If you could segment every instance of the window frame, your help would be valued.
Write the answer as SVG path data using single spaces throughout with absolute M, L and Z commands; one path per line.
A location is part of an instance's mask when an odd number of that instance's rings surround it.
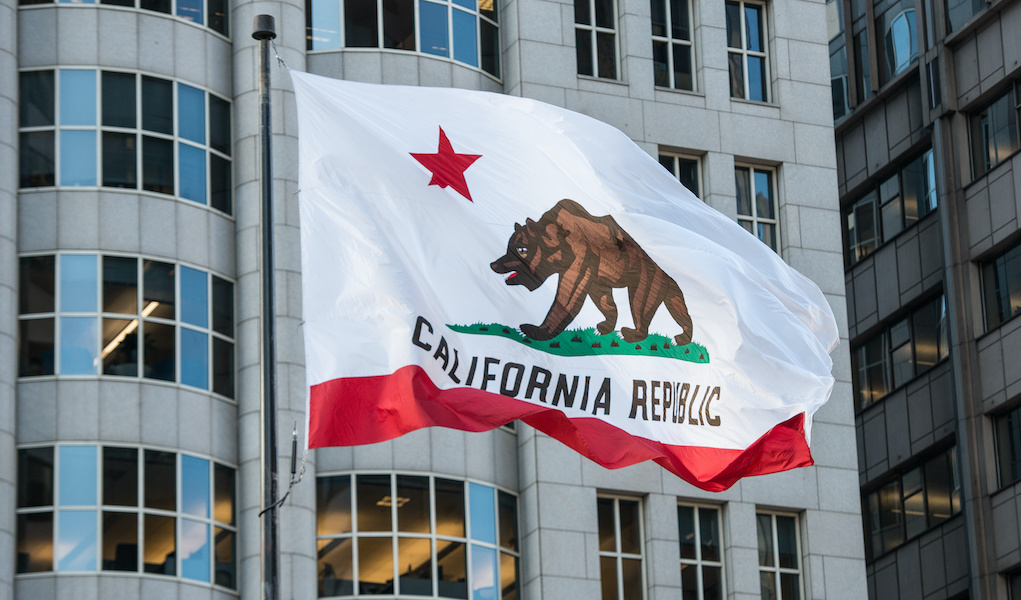
M 800 515 L 798 513 L 756 509 L 756 518 L 763 516 L 769 516 L 771 528 L 771 546 L 773 566 L 761 565 L 761 556 L 763 549 L 759 548 L 760 559 L 758 567 L 760 578 L 767 573 L 772 574 L 774 585 L 779 598 L 782 588 L 782 575 L 793 575 L 797 576 L 798 593 L 796 597 L 804 598 L 803 553 L 801 541 Z M 779 537 L 778 518 L 791 518 L 794 523 L 794 534 L 797 568 L 780 567 L 779 546 Z
M 658 151 L 658 162 L 663 166 L 689 190 L 698 198 L 702 200 L 703 175 L 702 171 L 703 161 L 701 156 L 679 152 L 664 150 Z M 693 164 L 695 175 L 695 189 L 691 189 L 682 179 L 680 169 L 682 161 L 687 161 Z M 663 161 L 668 161 L 671 163 L 669 167 Z
M 655 50 L 657 44 L 665 45 L 667 50 L 666 72 L 668 81 L 666 86 L 656 85 L 661 88 L 693 92 L 698 93 L 695 42 L 694 43 L 696 24 L 692 0 L 683 0 L 687 13 L 687 21 L 689 25 L 689 39 L 673 36 L 673 24 L 675 19 L 672 3 L 668 0 L 650 0 L 654 3 L 658 2 L 663 5 L 666 19 L 664 25 L 665 35 L 658 35 L 653 31 L 651 35 L 653 46 L 653 56 L 655 62 Z M 675 64 L 674 51 L 674 46 L 682 46 L 688 48 L 689 56 L 689 67 L 691 74 L 691 88 L 679 86 L 675 76 L 677 72 Z
M 143 3 L 136 0 L 122 0 L 118 2 L 103 2 L 99 0 L 20 0 L 18 8 L 40 5 L 58 5 L 67 4 L 72 6 L 84 4 L 113 6 L 130 9 L 141 10 L 152 13 L 166 15 L 208 30 L 228 40 L 231 40 L 230 29 L 230 2 L 223 2 L 219 5 L 225 12 L 220 15 L 218 20 L 222 24 L 222 28 L 212 27 L 210 23 L 214 8 L 211 0 L 202 0 L 202 11 L 203 22 L 199 23 L 185 15 L 179 14 L 181 8 L 179 4 L 180 0 L 173 1 L 168 12 L 139 5 Z
M 782 236 L 780 204 L 778 190 L 778 169 L 774 167 L 767 167 L 759 165 L 739 162 L 735 162 L 734 168 L 735 174 L 735 197 L 738 209 L 737 214 L 737 222 L 748 231 L 744 223 L 749 223 L 752 228 L 749 232 L 780 255 L 783 246 Z M 755 173 L 765 173 L 769 177 L 772 208 L 775 214 L 774 218 L 758 216 L 758 204 L 756 199 Z M 748 215 L 740 213 L 740 200 L 738 196 L 740 192 L 736 184 L 738 169 L 748 169 L 750 183 L 749 192 L 750 196 L 749 201 L 750 207 L 753 214 Z M 775 229 L 776 248 L 772 246 L 763 239 L 759 229 L 763 225 L 772 225 Z
M 679 500 L 677 504 L 678 508 L 693 508 L 694 530 L 695 537 L 694 546 L 697 557 L 687 559 L 682 556 L 679 560 L 682 571 L 686 565 L 696 568 L 698 586 L 696 595 L 698 600 L 706 600 L 705 595 L 704 568 L 710 567 L 719 569 L 720 577 L 720 600 L 727 598 L 725 550 L 721 543 L 719 549 L 719 561 L 705 560 L 702 555 L 701 530 L 701 513 L 706 510 L 715 513 L 716 524 L 721 542 L 725 538 L 722 506 L 686 502 Z M 683 574 L 682 576 L 682 590 L 683 588 Z
M 519 597 L 522 589 L 520 574 L 520 498 L 518 494 L 490 482 L 429 472 L 366 471 L 327 471 L 315 474 L 317 505 L 320 499 L 320 479 L 347 478 L 347 506 L 350 523 L 348 530 L 340 532 L 321 532 L 318 521 L 324 513 L 317 507 L 316 544 L 338 540 L 351 542 L 351 560 L 352 590 L 350 594 L 320 595 L 323 590 L 321 575 L 317 575 L 317 598 L 349 598 L 366 596 L 358 590 L 360 585 L 359 542 L 370 539 L 385 539 L 390 541 L 392 552 L 391 565 L 393 590 L 389 595 L 404 597 L 411 593 L 413 597 L 432 598 L 449 598 L 441 594 L 441 587 L 438 542 L 449 542 L 463 545 L 465 558 L 465 598 L 473 595 L 473 572 L 476 548 L 493 551 L 495 558 L 494 585 L 503 586 L 505 559 L 512 563 L 514 581 Z M 358 520 L 358 481 L 359 477 L 388 477 L 390 505 L 376 504 L 389 507 L 390 523 L 388 530 L 360 531 Z M 407 539 L 430 540 L 430 577 L 432 592 L 422 595 L 412 592 L 400 592 L 401 568 L 399 561 L 400 542 Z M 429 532 L 423 532 L 400 530 L 398 509 L 403 505 L 398 486 L 401 477 L 428 478 L 429 512 Z M 450 481 L 461 484 L 464 513 L 462 535 L 452 535 L 438 532 L 438 517 L 437 480 Z M 493 491 L 495 542 L 479 538 L 472 530 L 472 502 L 471 489 L 474 484 Z M 502 537 L 500 516 L 502 496 L 514 499 L 513 547 L 508 547 Z M 317 560 L 317 574 L 322 564 L 320 556 Z
M 970 144 L 970 156 L 972 180 L 976 181 L 984 177 L 999 165 L 1005 163 L 1021 149 L 1021 87 L 1021 81 L 1011 83 L 1008 89 L 983 105 L 980 109 L 971 112 L 968 117 Z M 991 115 L 990 111 L 1002 102 L 1006 104 L 1007 122 L 990 136 L 987 118 Z M 996 141 L 997 135 L 1005 131 L 1011 145 L 1001 157 Z M 993 161 L 991 154 L 996 154 Z
M 1021 266 L 1021 241 L 991 257 L 979 263 L 982 297 L 982 307 L 984 332 L 989 333 L 1001 327 L 1021 314 L 1021 301 L 1015 309 L 1012 304 L 1013 290 L 1021 296 L 1021 272 L 1015 281 L 1009 278 L 1008 264 L 1013 263 Z M 999 275 L 1002 271 L 1007 280 L 1002 282 Z M 1000 306 L 1004 300 L 1008 302 L 1007 306 Z M 995 302 L 996 311 L 991 305 Z
M 26 444 L 17 446 L 19 466 L 23 450 L 52 449 L 52 462 L 50 487 L 52 495 L 50 504 L 33 506 L 16 506 L 16 519 L 22 515 L 51 514 L 52 558 L 49 569 L 17 571 L 16 577 L 35 574 L 56 573 L 87 573 L 96 574 L 131 573 L 174 578 L 236 593 L 239 589 L 238 568 L 238 550 L 239 508 L 237 501 L 238 487 L 238 468 L 210 456 L 131 443 L 100 444 L 62 443 Z M 96 536 L 92 541 L 95 553 L 92 568 L 80 569 L 60 569 L 58 551 L 60 541 L 60 514 L 72 514 L 95 513 Z M 87 504 L 63 503 L 61 497 L 62 450 L 66 448 L 95 448 L 95 501 Z M 133 514 L 136 518 L 136 561 L 134 570 L 104 568 L 103 550 L 104 540 L 104 514 Z M 104 497 L 105 470 L 104 451 L 108 448 L 134 450 L 136 458 L 136 487 L 135 504 L 107 504 Z M 159 573 L 146 570 L 144 560 L 145 538 L 145 519 L 146 515 L 174 519 L 174 558 L 173 573 Z M 164 509 L 147 506 L 145 498 L 146 451 L 164 452 L 174 455 L 174 509 Z M 180 551 L 181 543 L 184 538 L 184 521 L 195 522 L 207 527 L 208 581 L 185 576 L 182 572 L 185 559 Z M 205 517 L 188 512 L 184 506 L 184 471 L 182 464 L 185 457 L 204 461 L 208 467 L 208 491 L 205 508 L 208 513 Z M 216 533 L 218 529 L 228 532 L 233 536 L 232 554 L 233 586 L 222 585 L 216 582 Z M 231 515 L 234 521 L 229 523 L 216 519 L 217 482 L 216 478 L 217 466 L 229 469 L 232 475 L 232 498 Z
M 726 49 L 729 63 L 730 54 L 740 55 L 743 96 L 735 96 L 731 87 L 731 98 L 753 102 L 772 103 L 772 75 L 769 55 L 770 39 L 771 41 L 768 11 L 769 6 L 765 1 L 755 0 L 727 0 L 726 4 L 738 5 L 740 16 L 740 29 L 741 47 L 731 47 L 728 42 Z M 746 6 L 755 6 L 761 9 L 762 21 L 760 25 L 763 47 L 762 51 L 750 50 L 747 37 L 746 12 Z M 749 83 L 749 57 L 760 58 L 763 62 L 763 93 L 764 97 L 760 100 L 752 98 Z
M 634 598 L 624 589 L 623 560 L 638 560 L 641 586 L 638 598 L 642 600 L 646 597 L 647 575 L 644 557 L 645 553 L 644 504 L 641 498 L 632 496 L 601 493 L 597 493 L 597 500 L 608 500 L 612 501 L 614 524 L 614 536 L 615 548 L 611 551 L 599 549 L 598 555 L 600 560 L 604 558 L 613 559 L 615 564 L 617 589 L 615 600 L 626 600 Z M 636 554 L 622 551 L 622 543 L 620 502 L 632 502 L 636 504 L 638 520 L 638 546 L 640 553 Z
M 597 25 L 596 8 L 597 0 L 574 0 L 575 8 L 579 2 L 585 2 L 588 6 L 589 15 L 591 23 L 578 23 L 576 15 L 574 25 L 576 49 L 577 71 L 578 77 L 588 77 L 599 80 L 622 81 L 620 42 L 618 32 L 620 25 L 618 0 L 608 0 L 611 4 L 610 9 L 612 13 L 613 28 Z M 610 35 L 613 40 L 613 55 L 612 59 L 613 73 L 607 76 L 600 74 L 599 34 Z M 592 64 L 592 74 L 581 73 L 582 67 L 580 59 L 582 50 L 577 44 L 579 38 L 583 31 L 588 33 L 588 47 Z M 577 16 L 577 7 L 575 11 Z

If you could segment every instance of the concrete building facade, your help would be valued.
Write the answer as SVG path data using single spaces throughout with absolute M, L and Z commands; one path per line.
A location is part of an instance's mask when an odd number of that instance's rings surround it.
M 1018 200 L 1019 192 L 1018 121 L 1021 7 L 1017 2 L 837 2 L 828 3 L 834 117 L 845 254 L 845 276 L 870 598 L 1021 598 L 1021 548 L 1017 512 L 1018 403 L 1021 398 L 1018 338 L 1019 256 Z
M 283 597 L 601 598 L 863 598 L 866 589 L 843 269 L 836 164 L 826 71 L 826 4 L 819 0 L 652 2 L 645 0 L 368 1 L 118 0 L 91 2 L 0 2 L 0 431 L 0 598 L 260 598 L 260 301 L 257 47 L 249 32 L 254 14 L 276 18 L 275 51 L 288 68 L 359 81 L 479 89 L 535 98 L 591 115 L 621 129 L 712 206 L 738 221 L 820 285 L 840 322 L 842 344 L 834 353 L 836 387 L 813 424 L 815 467 L 741 481 L 723 494 L 703 493 L 650 463 L 609 472 L 523 424 L 478 434 L 430 428 L 380 445 L 316 450 L 281 513 L 281 584 Z M 272 77 L 280 441 L 304 418 L 295 107 L 286 68 L 275 62 Z

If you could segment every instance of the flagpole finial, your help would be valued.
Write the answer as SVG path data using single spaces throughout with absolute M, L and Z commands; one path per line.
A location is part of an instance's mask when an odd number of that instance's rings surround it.
M 252 37 L 257 40 L 272 40 L 276 38 L 275 25 L 275 20 L 272 15 L 264 14 L 259 14 L 254 17 L 254 23 Z

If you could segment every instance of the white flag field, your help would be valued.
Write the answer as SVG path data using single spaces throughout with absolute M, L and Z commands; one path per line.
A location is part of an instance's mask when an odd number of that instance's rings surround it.
M 298 107 L 303 306 L 310 447 L 376 443 L 431 425 L 481 432 L 520 419 L 604 466 L 615 469 L 651 459 L 703 490 L 724 490 L 741 478 L 810 465 L 811 417 L 828 398 L 833 386 L 830 353 L 838 343 L 837 325 L 820 289 L 737 223 L 699 200 L 662 166 L 615 128 L 583 115 L 530 99 L 466 90 L 358 84 L 291 71 Z

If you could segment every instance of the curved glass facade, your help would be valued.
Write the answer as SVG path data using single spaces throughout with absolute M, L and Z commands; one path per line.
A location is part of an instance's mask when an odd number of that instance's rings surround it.
M 225 36 L 229 36 L 228 0 L 55 0 L 19 0 L 19 6 L 54 4 L 68 4 L 81 5 L 96 4 L 134 8 L 174 15 L 179 18 L 199 25 L 203 25 L 216 32 Z

